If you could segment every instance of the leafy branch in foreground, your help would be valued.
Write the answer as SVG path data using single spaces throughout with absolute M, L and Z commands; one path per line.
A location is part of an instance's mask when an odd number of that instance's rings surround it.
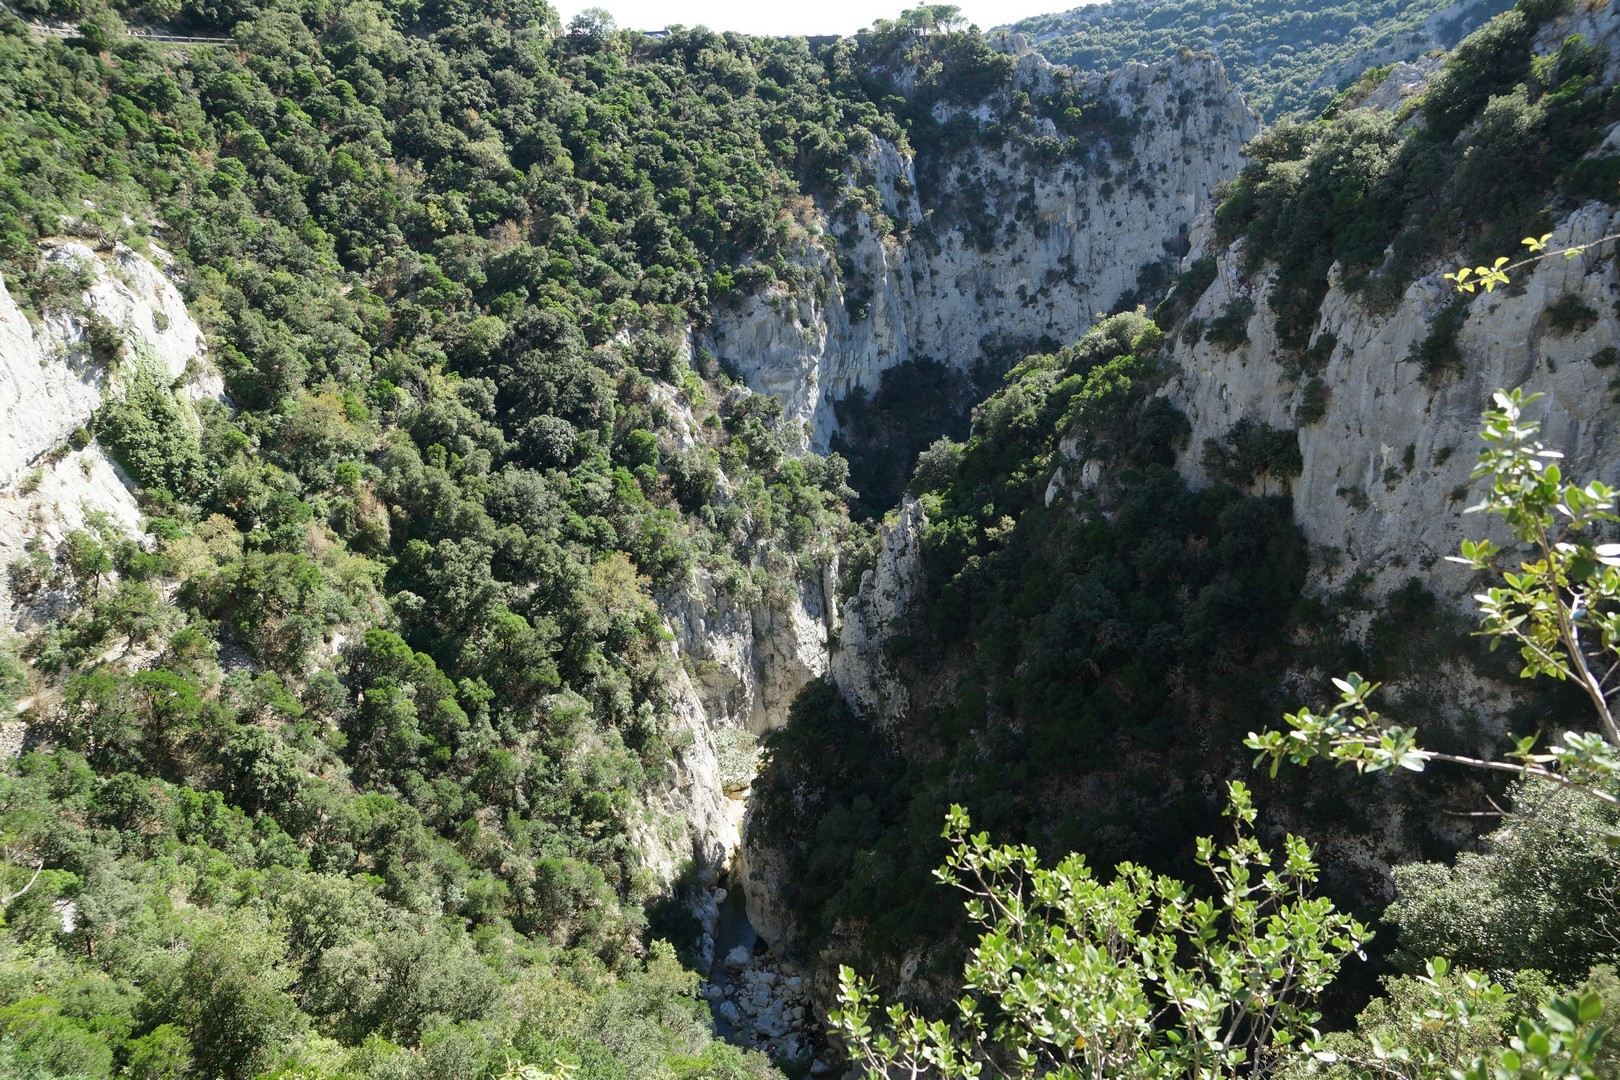
M 1486 498 L 1471 510 L 1498 513 L 1528 551 L 1515 570 L 1498 569 L 1494 561 L 1503 550 L 1489 540 L 1465 541 L 1457 561 L 1477 570 L 1497 570 L 1503 583 L 1475 596 L 1483 612 L 1482 629 L 1494 648 L 1505 642 L 1518 646 L 1525 678 L 1542 675 L 1577 684 L 1593 704 L 1598 731 L 1567 730 L 1559 741 L 1538 752 L 1534 736 L 1522 739 L 1500 760 L 1439 753 L 1419 747 L 1415 730 L 1385 724 L 1368 703 L 1375 685 L 1354 674 L 1335 680 L 1342 697 L 1326 714 L 1304 709 L 1285 717 L 1289 730 L 1249 734 L 1244 744 L 1271 760 L 1273 773 L 1284 759 L 1301 765 L 1320 757 L 1372 772 L 1400 767 L 1420 772 L 1429 761 L 1440 761 L 1548 780 L 1620 806 L 1620 737 L 1611 703 L 1620 666 L 1620 544 L 1601 542 L 1600 530 L 1617 521 L 1615 490 L 1600 482 L 1566 482 L 1557 461 L 1563 456 L 1534 438 L 1539 426 L 1523 418 L 1524 407 L 1537 399 L 1518 390 L 1494 395 L 1495 407 L 1486 412 L 1482 436 L 1486 443 L 1473 476 L 1490 481 Z
M 1352 1076 L 1360 1080 L 1500 1080 L 1535 1077 L 1589 1077 L 1609 1029 L 1599 1024 L 1604 1007 L 1596 992 L 1555 998 L 1540 1007 L 1540 1018 L 1519 1017 L 1504 1044 L 1466 1055 L 1467 1068 L 1459 1068 L 1457 1047 L 1469 1044 L 1493 1026 L 1492 1019 L 1509 1001 L 1510 994 L 1498 983 L 1474 972 L 1452 972 L 1448 962 L 1437 957 L 1426 964 L 1425 974 L 1414 979 L 1420 994 L 1407 1008 L 1402 1037 L 1396 1039 L 1393 1032 L 1370 1036 L 1366 1050 L 1342 1052 L 1324 1048 L 1299 1056 L 1283 1074 L 1289 1080 L 1315 1076 Z
M 965 811 L 952 806 L 944 833 L 953 848 L 935 877 L 968 893 L 967 912 L 983 931 L 964 968 L 964 988 L 954 1021 L 929 1020 L 898 1004 L 880 1010 L 875 988 L 846 965 L 840 969 L 840 1008 L 830 1018 L 868 1080 L 910 1078 L 1055 1077 L 1059 1080 L 1238 1076 L 1264 1072 L 1289 1078 L 1354 1076 L 1359 1080 L 1506 1080 L 1510 1078 L 1589 1077 L 1608 1030 L 1599 1025 L 1603 1004 L 1595 992 L 1556 998 L 1540 1008 L 1540 1018 L 1520 1018 L 1504 1043 L 1489 1045 L 1509 996 L 1503 986 L 1476 972 L 1452 972 L 1446 959 L 1430 959 L 1417 997 L 1401 1012 L 1400 1037 L 1372 1038 L 1364 1045 L 1318 1034 L 1315 1004 L 1344 959 L 1371 939 L 1366 927 L 1307 894 L 1318 872 L 1307 844 L 1291 835 L 1276 859 L 1250 835 L 1255 815 L 1246 787 L 1233 782 L 1228 789 L 1236 839 L 1218 850 L 1212 838 L 1199 839 L 1196 860 L 1211 872 L 1215 887 L 1205 899 L 1180 882 L 1125 863 L 1104 883 L 1077 854 L 1045 869 L 1028 846 L 992 846 L 984 833 L 972 834 Z M 1434 1038 L 1466 1030 L 1477 1030 L 1485 1039 Z
M 1548 233 L 1538 237 L 1526 237 L 1521 242 L 1531 254 L 1516 262 L 1510 262 L 1509 256 L 1499 256 L 1490 266 L 1460 267 L 1457 271 L 1444 274 L 1445 279 L 1454 283 L 1459 291 L 1472 294 L 1477 287 L 1483 287 L 1488 294 L 1498 285 L 1510 285 L 1510 272 L 1560 254 L 1567 260 L 1575 258 L 1586 251 L 1616 239 L 1620 239 L 1620 234 L 1610 234 L 1593 241 L 1556 250 L 1549 250 L 1548 244 L 1553 234 Z
M 841 968 L 841 1008 L 831 1018 L 868 1078 L 1113 1077 L 1232 1076 L 1257 1072 L 1383 1080 L 1504 1080 L 1510 1077 L 1590 1077 L 1607 1032 L 1596 993 L 1556 998 L 1518 1022 L 1501 1044 L 1429 1037 L 1486 1024 L 1506 1006 L 1506 990 L 1489 979 L 1430 960 L 1421 994 L 1400 1015 L 1400 1036 L 1339 1053 L 1316 1032 L 1315 1002 L 1344 960 L 1371 937 L 1363 926 L 1306 893 L 1318 873 L 1307 844 L 1290 835 L 1278 862 L 1248 833 L 1255 816 L 1246 787 L 1234 782 L 1228 791 L 1237 840 L 1220 850 L 1208 837 L 1199 841 L 1196 859 L 1213 875 L 1215 888 L 1204 899 L 1180 882 L 1125 863 L 1104 883 L 1074 854 L 1047 870 L 1028 846 L 995 847 L 953 806 L 944 833 L 953 848 L 937 878 L 969 893 L 968 915 L 983 931 L 968 959 L 954 1021 L 929 1020 L 898 1004 L 881 1011 L 874 988 L 848 967 Z M 1579 682 L 1597 709 L 1602 732 L 1571 732 L 1546 753 L 1523 740 L 1504 761 L 1442 754 L 1418 747 L 1415 731 L 1385 724 L 1368 703 L 1376 685 L 1354 675 L 1337 681 L 1342 701 L 1324 715 L 1306 709 L 1287 717 L 1289 730 L 1249 735 L 1246 744 L 1277 765 L 1323 757 L 1368 771 L 1423 768 L 1434 759 L 1539 777 L 1612 803 L 1620 801 L 1620 766 L 1609 699 L 1620 653 L 1620 546 L 1599 542 L 1598 529 L 1617 520 L 1614 493 L 1602 484 L 1568 484 L 1522 411 L 1534 398 L 1500 392 L 1485 419 L 1485 447 L 1474 475 L 1491 480 L 1489 494 L 1477 509 L 1500 513 L 1530 553 L 1481 596 L 1487 636 L 1519 646 L 1527 677 L 1542 675 Z M 1483 542 L 1466 544 L 1459 562 L 1487 570 L 1501 549 Z
M 1215 880 L 1208 900 L 1181 882 L 1130 863 L 1117 866 L 1110 881 L 1099 880 L 1078 854 L 1044 869 L 1029 846 L 992 846 L 984 833 L 970 834 L 966 812 L 953 806 L 944 833 L 953 848 L 937 878 L 970 894 L 966 911 L 983 932 L 965 967 L 965 988 L 954 1024 L 927 1020 L 896 1004 L 879 1017 L 873 987 L 847 967 L 841 968 L 841 1010 L 831 1018 L 871 1076 L 974 1078 L 986 1075 L 1085 1077 L 1227 1076 L 1247 1072 L 1267 1056 L 1315 1036 L 1315 1002 L 1344 961 L 1371 937 L 1366 928 L 1324 899 L 1307 896 L 1319 870 L 1305 841 L 1289 836 L 1275 857 L 1250 834 L 1255 815 L 1246 787 L 1233 782 L 1228 799 L 1236 839 L 1218 849 L 1213 837 L 1199 839 L 1196 858 Z

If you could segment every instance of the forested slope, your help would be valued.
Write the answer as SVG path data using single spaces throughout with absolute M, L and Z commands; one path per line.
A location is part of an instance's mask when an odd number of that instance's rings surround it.
M 1232 3 L 1209 0 L 1114 0 L 1055 14 L 1032 16 L 1009 25 L 1006 29 L 1027 35 L 1033 45 L 1055 62 L 1086 70 L 1111 70 L 1128 61 L 1151 62 L 1183 48 L 1217 53 L 1231 76 L 1268 119 L 1299 113 L 1315 115 L 1367 68 L 1415 58 L 1433 49 L 1452 47 L 1476 27 L 1511 5 L 1505 0 L 1334 0 L 1305 5 L 1278 0 L 1242 0 Z
M 713 1041 L 692 974 L 657 937 L 695 948 L 697 925 L 681 904 L 719 869 L 689 819 L 695 762 L 715 768 L 715 732 L 693 723 L 693 686 L 714 684 L 718 662 L 673 651 L 668 610 L 764 623 L 802 587 L 837 589 L 837 556 L 860 567 L 843 461 L 806 453 L 775 399 L 739 388 L 695 339 L 732 297 L 815 295 L 803 268 L 829 214 L 883 222 L 867 158 L 881 145 L 950 173 L 950 155 L 989 145 L 1056 167 L 1114 153 L 1110 112 L 1051 137 L 1036 114 L 1089 103 L 1015 95 L 1015 63 L 974 34 L 820 46 L 684 30 L 659 40 L 589 29 L 561 36 L 544 6 L 353 5 L 27 6 L 80 24 L 78 36 L 40 40 L 13 14 L 0 14 L 0 276 L 27 316 L 8 307 L 7 333 L 39 368 L 100 407 L 6 466 L 7 513 L 35 517 L 8 574 L 18 632 L 4 638 L 4 695 L 19 705 L 0 802 L 7 926 L 0 944 L 0 1072 L 28 1076 L 487 1075 L 517 1061 L 578 1065 L 583 1076 L 765 1075 L 767 1062 Z M 145 284 L 151 265 L 168 265 L 205 336 L 206 354 L 152 357 L 177 314 Z M 81 481 L 107 477 L 103 449 L 140 493 L 138 525 L 122 500 L 83 514 Z M 178 47 L 126 34 L 123 17 L 234 37 L 232 47 Z M 733 730 L 731 774 L 749 777 L 746 736 Z M 48 394 L 7 407 L 68 415 Z M 110 320 L 113 295 L 130 299 L 135 324 Z

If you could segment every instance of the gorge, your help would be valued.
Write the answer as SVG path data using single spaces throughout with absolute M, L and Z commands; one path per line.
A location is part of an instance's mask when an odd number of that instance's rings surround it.
M 934 882 L 947 806 L 961 804 L 995 841 L 1183 876 L 1232 779 L 1255 789 L 1261 840 L 1308 839 L 1335 905 L 1386 924 L 1323 1002 L 1324 1024 L 1348 1040 L 1362 1006 L 1397 1000 L 1431 945 L 1506 978 L 1523 1014 L 1615 958 L 1599 933 L 1525 961 L 1498 938 L 1542 941 L 1533 927 L 1461 946 L 1447 884 L 1511 846 L 1466 815 L 1504 789 L 1441 770 L 1375 785 L 1326 769 L 1263 775 L 1243 741 L 1356 669 L 1383 683 L 1381 708 L 1454 752 L 1488 756 L 1504 737 L 1578 724 L 1579 695 L 1519 674 L 1469 634 L 1479 574 L 1447 561 L 1463 539 L 1507 532 L 1467 517 L 1481 414 L 1503 387 L 1543 393 L 1534 414 L 1570 477 L 1615 473 L 1620 12 L 1605 2 L 1453 5 L 1442 41 L 1391 36 L 1390 68 L 1332 77 L 1345 87 L 1320 119 L 1262 122 L 1215 56 L 1188 51 L 1098 74 L 1053 66 L 1020 35 L 963 29 L 927 7 L 851 40 L 756 39 L 695 28 L 651 36 L 557 16 L 541 3 L 258 2 L 107 5 L 38 0 L 0 15 L 0 609 L 0 749 L 0 1074 L 34 1077 L 757 1077 L 843 1074 L 845 1045 L 833 1035 L 841 963 L 876 977 L 885 995 L 938 1011 L 960 994 L 967 933 L 959 898 Z M 1513 251 L 1527 232 L 1575 254 L 1513 267 L 1510 285 L 1463 295 L 1445 275 Z M 230 33 L 229 45 L 142 38 L 148 25 Z M 72 18 L 77 34 L 37 38 L 27 20 Z M 1590 852 L 1548 865 L 1609 866 Z

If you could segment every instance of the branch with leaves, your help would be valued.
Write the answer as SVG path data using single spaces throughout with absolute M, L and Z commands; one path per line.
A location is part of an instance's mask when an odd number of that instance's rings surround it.
M 1553 251 L 1547 247 L 1553 233 L 1548 233 L 1538 237 L 1527 237 L 1520 242 L 1528 248 L 1530 255 L 1514 263 L 1508 256 L 1500 256 L 1490 266 L 1460 267 L 1457 271 L 1445 273 L 1444 278 L 1453 282 L 1460 291 L 1472 294 L 1477 287 L 1483 287 L 1488 294 L 1499 285 L 1505 286 L 1511 284 L 1511 272 L 1557 255 L 1572 259 L 1591 249 L 1613 240 L 1620 239 L 1620 234 L 1611 234 L 1585 244 L 1570 246 Z
M 1485 499 L 1468 511 L 1497 513 L 1529 553 L 1512 569 L 1496 566 L 1503 549 L 1488 540 L 1464 542 L 1455 562 L 1498 574 L 1502 583 L 1475 596 L 1483 615 L 1481 632 L 1495 649 L 1505 642 L 1518 647 L 1525 677 L 1545 676 L 1578 684 L 1593 705 L 1597 731 L 1567 730 L 1558 741 L 1538 751 L 1535 736 L 1522 739 L 1500 760 L 1439 753 L 1419 747 L 1415 730 L 1385 724 L 1368 702 L 1376 686 L 1355 674 L 1334 681 L 1342 697 L 1326 714 L 1304 709 L 1284 717 L 1289 730 L 1248 734 L 1245 745 L 1260 752 L 1258 761 L 1270 760 L 1274 775 L 1282 760 L 1303 764 L 1320 757 L 1370 772 L 1398 768 L 1420 771 L 1432 760 L 1544 779 L 1620 806 L 1620 733 L 1610 701 L 1620 669 L 1620 544 L 1603 542 L 1602 530 L 1618 521 L 1615 490 L 1600 482 L 1567 482 L 1558 463 L 1562 456 L 1537 440 L 1538 425 L 1524 418 L 1524 409 L 1539 397 L 1516 390 L 1494 394 L 1495 407 L 1485 413 L 1482 437 L 1485 442 L 1473 477 L 1489 481 Z
M 944 834 L 953 847 L 937 878 L 968 893 L 967 912 L 983 931 L 964 971 L 965 990 L 952 1023 L 927 1020 L 896 1004 L 880 1015 L 872 986 L 846 967 L 841 970 L 841 1010 L 831 1018 L 871 1077 L 1035 1077 L 1233 1076 L 1251 1071 L 1271 1056 L 1315 1037 L 1316 1003 L 1346 956 L 1359 951 L 1371 935 L 1362 924 L 1308 893 L 1319 872 L 1307 844 L 1290 835 L 1277 855 L 1266 850 L 1252 835 L 1255 812 L 1244 784 L 1232 783 L 1228 811 L 1236 837 L 1223 847 L 1207 836 L 1198 842 L 1197 861 L 1212 874 L 1214 888 L 1202 896 L 1181 882 L 1126 863 L 1105 883 L 1077 855 L 1044 869 L 1029 846 L 992 846 L 984 833 L 973 834 L 963 809 L 952 807 Z
M 1317 1050 L 1303 1075 L 1347 1066 L 1359 1080 L 1502 1080 L 1535 1077 L 1592 1077 L 1592 1066 L 1609 1031 L 1599 1023 L 1604 1008 L 1597 994 L 1587 993 L 1552 999 L 1540 1008 L 1540 1017 L 1520 1017 L 1506 1042 L 1459 1063 L 1448 1040 L 1418 1039 L 1396 1042 L 1372 1036 L 1370 1057 Z M 1416 979 L 1424 991 L 1416 1017 L 1424 1031 L 1461 1033 L 1490 1023 L 1491 1014 L 1502 1007 L 1509 995 L 1503 986 L 1482 974 L 1462 971 L 1449 978 L 1450 964 L 1440 957 L 1428 961 L 1424 975 Z

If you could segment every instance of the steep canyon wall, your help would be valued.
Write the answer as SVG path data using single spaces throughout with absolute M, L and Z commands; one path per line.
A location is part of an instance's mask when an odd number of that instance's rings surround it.
M 1145 286 L 1163 287 L 1216 183 L 1236 173 L 1243 144 L 1259 130 L 1256 117 L 1213 59 L 1174 59 L 1151 65 L 1133 64 L 1109 76 L 1074 76 L 1029 52 L 1018 58 L 1017 94 L 1049 94 L 1060 79 L 1078 79 L 1081 94 L 1121 117 L 1117 132 L 1087 143 L 1087 157 L 1043 164 L 1012 144 L 978 147 L 926 161 L 882 142 L 869 153 L 870 175 L 894 230 L 880 234 L 869 213 L 848 221 L 819 207 L 800 255 L 813 287 L 796 290 L 774 288 L 717 312 L 705 344 L 757 391 L 780 395 L 787 419 L 804 423 L 809 447 L 825 452 L 838 425 L 831 405 L 859 388 L 874 392 L 884 371 L 910 360 L 931 360 L 965 371 L 1001 351 L 1068 342 L 1101 311 L 1111 310 Z M 949 120 L 950 106 L 935 105 L 936 115 Z M 1059 130 L 1046 120 L 1047 135 L 1055 140 Z

